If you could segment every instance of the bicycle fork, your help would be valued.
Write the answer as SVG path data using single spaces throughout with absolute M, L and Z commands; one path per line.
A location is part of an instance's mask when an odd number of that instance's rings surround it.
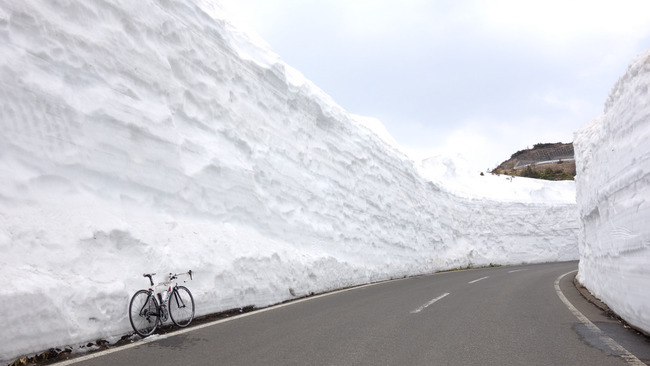
M 179 292 L 175 289 L 172 293 L 172 295 L 168 300 L 170 304 L 172 301 L 172 297 L 176 304 L 178 309 L 183 308 L 187 307 L 186 306 L 183 300 L 179 294 Z

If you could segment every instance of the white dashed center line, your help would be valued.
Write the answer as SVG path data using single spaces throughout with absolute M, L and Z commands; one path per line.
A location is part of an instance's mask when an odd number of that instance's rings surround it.
M 448 293 L 444 293 L 444 294 L 438 297 L 433 299 L 420 307 L 417 309 L 410 312 L 413 314 L 418 313 L 420 312 L 429 306 L 450 294 Z
M 485 276 L 487 277 L 484 277 L 468 282 L 468 284 L 472 284 L 485 279 L 489 278 L 489 276 Z
M 513 270 L 507 272 L 509 273 L 513 273 L 521 271 L 525 271 L 528 269 L 516 269 L 518 270 Z

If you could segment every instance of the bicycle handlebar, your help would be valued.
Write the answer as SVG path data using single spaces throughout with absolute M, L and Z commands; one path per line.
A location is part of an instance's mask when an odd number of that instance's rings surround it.
M 170 280 L 172 279 L 176 279 L 181 275 L 188 275 L 190 278 L 191 281 L 193 278 L 192 274 L 193 276 L 192 270 L 188 270 L 190 271 L 184 273 L 180 273 L 174 274 L 170 273 Z
M 179 275 L 189 275 L 191 281 L 193 278 L 193 274 L 192 270 L 187 271 L 189 272 L 173 274 L 171 272 L 169 275 L 169 280 L 177 279 Z M 149 278 L 151 286 L 154 286 L 154 283 L 152 277 L 157 274 L 155 273 L 150 273 L 146 274 L 143 274 L 143 277 L 145 277 Z

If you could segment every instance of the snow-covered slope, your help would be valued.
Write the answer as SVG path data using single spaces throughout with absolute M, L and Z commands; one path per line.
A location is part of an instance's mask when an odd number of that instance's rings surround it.
M 260 43 L 233 28 L 216 5 L 198 0 L 61 2 L 32 0 L 0 0 L 0 253 L 0 273 L 6 282 L 0 288 L 0 311 L 4 331 L 0 332 L 0 360 L 57 346 L 122 335 L 131 331 L 126 310 L 132 292 L 148 285 L 141 273 L 195 271 L 195 280 L 189 284 L 197 303 L 197 315 L 250 305 L 264 306 L 297 297 L 351 285 L 463 266 L 577 259 L 577 211 L 572 194 L 556 194 L 559 186 L 518 183 L 518 200 L 496 199 L 458 193 L 432 181 L 389 141 L 376 121 L 347 113 Z M 489 181 L 513 188 L 503 177 L 478 177 Z
M 613 88 L 606 103 L 604 114 L 576 132 L 574 144 L 576 151 L 577 175 L 576 179 L 577 195 L 580 217 L 580 262 L 578 279 L 629 323 L 650 333 L 650 122 L 650 49 L 638 56 Z

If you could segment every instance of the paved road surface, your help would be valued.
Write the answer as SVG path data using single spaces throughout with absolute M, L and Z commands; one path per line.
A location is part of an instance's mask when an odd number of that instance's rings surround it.
M 138 342 L 126 349 L 80 361 L 77 365 L 399 365 L 617 365 L 644 364 L 637 359 L 650 360 L 650 343 L 645 339 L 634 335 L 619 324 L 603 316 L 602 312 L 584 300 L 571 283 L 574 272 L 565 276 L 555 285 L 560 276 L 577 269 L 577 262 L 568 262 L 458 271 L 388 282 L 354 289 L 262 311 L 179 334 L 159 336 Z M 597 326 L 596 330 L 580 321 L 558 295 L 556 287 L 561 288 L 561 292 L 580 314 L 584 314 Z M 597 334 L 598 329 L 606 330 L 607 335 Z

